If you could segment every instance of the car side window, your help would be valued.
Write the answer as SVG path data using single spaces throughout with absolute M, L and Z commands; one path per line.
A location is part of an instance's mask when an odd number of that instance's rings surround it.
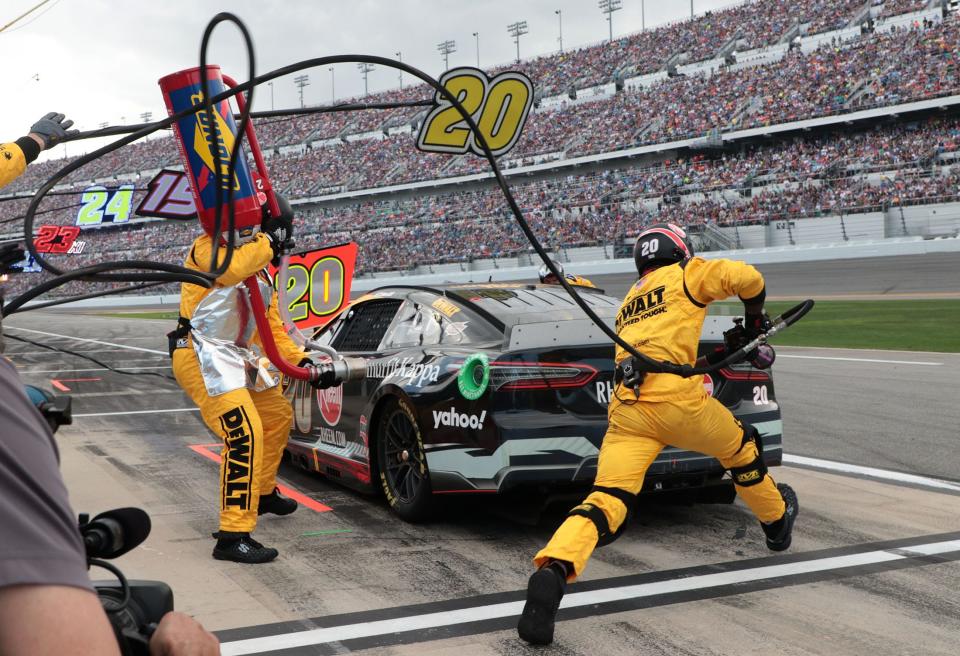
M 402 302 L 398 299 L 378 299 L 361 303 L 347 310 L 339 321 L 340 325 L 331 328 L 337 333 L 332 337 L 330 344 L 337 351 L 354 352 L 377 351 Z
M 384 341 L 385 350 L 405 348 L 424 344 L 424 317 L 419 305 L 407 300 L 400 309 L 392 326 L 389 330 Z
M 389 349 L 446 344 L 462 344 L 468 341 L 464 330 L 465 322 L 454 322 L 430 305 L 410 300 L 404 304 L 387 336 L 385 348 Z

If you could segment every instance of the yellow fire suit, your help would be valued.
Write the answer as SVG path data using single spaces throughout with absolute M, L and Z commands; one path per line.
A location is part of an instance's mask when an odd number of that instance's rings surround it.
M 12 182 L 24 172 L 26 165 L 36 159 L 41 150 L 39 145 L 30 136 L 19 138 L 16 142 L 0 144 L 0 189 Z
M 293 417 L 292 409 L 278 385 L 258 392 L 244 387 L 211 397 L 208 392 L 196 353 L 189 342 L 173 351 L 173 371 L 178 382 L 200 409 L 205 424 L 223 440 L 220 474 L 220 530 L 234 532 L 250 532 L 255 528 L 260 494 L 269 494 L 275 487 L 277 470 L 288 439 Z M 216 280 L 217 287 L 230 287 L 261 271 L 274 255 L 266 235 L 258 234 L 254 240 L 237 248 L 234 253 L 228 270 Z M 267 314 L 273 335 L 282 357 L 293 365 L 299 363 L 304 355 L 284 331 L 277 307 L 277 296 L 273 294 Z M 196 238 L 184 266 L 197 270 L 208 270 L 211 254 L 211 237 L 204 235 Z M 180 315 L 189 321 L 198 304 L 212 290 L 196 285 L 184 283 L 181 289 Z M 260 345 L 260 336 L 254 333 L 252 344 Z
M 743 468 L 745 475 L 735 477 L 746 484 L 736 484 L 736 490 L 761 522 L 773 522 L 783 517 L 786 507 L 774 482 L 759 464 L 759 451 L 738 420 L 719 402 L 705 393 L 701 376 L 683 378 L 669 374 L 647 374 L 636 398 L 632 390 L 618 384 L 608 409 L 609 425 L 600 450 L 595 486 L 582 505 L 573 511 L 533 561 L 538 567 L 553 559 L 571 563 L 570 582 L 581 574 L 598 541 L 599 531 L 589 513 L 601 510 L 611 534 L 617 532 L 629 512 L 625 500 L 640 492 L 646 471 L 666 444 L 715 456 L 727 468 Z M 696 257 L 684 262 L 654 269 L 636 283 L 625 298 L 615 322 L 619 337 L 650 358 L 694 365 L 707 304 L 737 294 L 745 303 L 763 298 L 764 280 L 755 268 L 745 263 L 722 259 L 708 260 Z M 619 345 L 615 356 L 618 363 L 629 356 Z

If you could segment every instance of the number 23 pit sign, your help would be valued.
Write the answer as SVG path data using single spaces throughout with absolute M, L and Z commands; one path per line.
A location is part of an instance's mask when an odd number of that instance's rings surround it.
M 318 249 L 290 256 L 286 286 L 290 317 L 301 330 L 324 325 L 349 302 L 351 284 L 358 251 L 357 243 L 350 243 L 336 246 Z M 278 269 L 271 265 L 270 272 L 275 288 L 279 286 Z

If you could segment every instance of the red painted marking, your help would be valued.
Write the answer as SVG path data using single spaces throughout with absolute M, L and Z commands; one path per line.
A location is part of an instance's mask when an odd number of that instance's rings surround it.
M 97 377 L 93 378 L 87 378 L 51 379 L 51 384 L 60 391 L 71 391 L 71 388 L 63 384 L 65 382 L 81 382 L 100 381 L 102 378 Z
M 282 484 L 277 483 L 277 488 L 281 493 L 290 498 L 318 513 L 332 511 L 332 508 L 322 503 L 317 501 L 294 489 Z M 199 444 L 189 445 L 189 448 L 198 454 L 211 460 L 219 465 L 221 458 L 219 454 L 211 451 L 210 448 L 221 448 L 221 443 L 214 443 L 212 444 Z

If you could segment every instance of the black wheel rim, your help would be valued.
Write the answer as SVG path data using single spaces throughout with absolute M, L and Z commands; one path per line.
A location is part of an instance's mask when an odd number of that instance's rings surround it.
M 382 464 L 391 492 L 399 502 L 410 503 L 416 498 L 425 484 L 427 467 L 414 424 L 403 410 L 398 408 L 387 417 L 381 437 L 383 448 L 383 460 Z

